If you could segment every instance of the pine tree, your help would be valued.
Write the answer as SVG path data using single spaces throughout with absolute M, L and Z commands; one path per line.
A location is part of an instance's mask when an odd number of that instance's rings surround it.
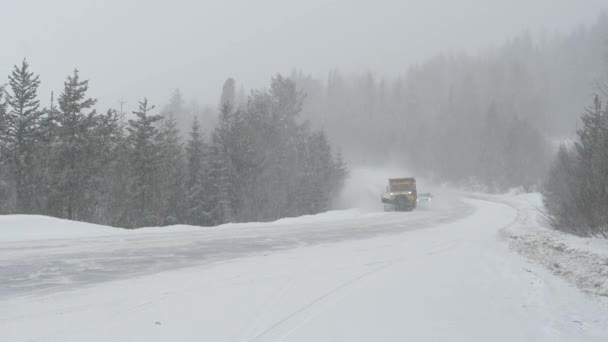
M 9 88 L 6 92 L 6 102 L 9 109 L 4 121 L 4 133 L 2 137 L 3 143 L 8 151 L 14 174 L 16 193 L 16 211 L 22 213 L 32 213 L 35 209 L 35 204 L 37 203 L 33 172 L 34 168 L 35 151 L 40 138 L 40 128 L 42 112 L 39 108 L 39 103 L 37 99 L 37 90 L 40 84 L 39 77 L 29 70 L 29 64 L 24 59 L 20 67 L 15 65 L 12 73 L 9 77 Z
M 247 196 L 251 195 L 251 187 L 249 183 L 254 178 L 257 162 L 254 153 L 252 153 L 252 145 L 251 132 L 247 118 L 247 113 L 238 107 L 231 115 L 230 122 L 230 137 L 228 147 L 230 154 L 230 162 L 232 175 L 231 188 L 230 192 L 231 194 L 230 200 L 233 208 L 233 220 L 242 221 L 246 220 L 246 215 L 244 211 Z
M 553 220 L 556 227 L 567 231 L 571 229 L 579 229 L 576 222 L 580 222 L 580 209 L 578 203 L 578 194 L 576 190 L 579 186 L 579 180 L 577 176 L 577 163 L 575 155 L 566 146 L 561 145 L 558 151 L 556 158 L 551 167 L 543 190 L 544 204 Z
M 172 93 L 170 97 L 169 102 L 166 106 L 164 106 L 161 112 L 161 115 L 166 118 L 172 117 L 176 121 L 176 125 L 177 129 L 181 132 L 186 132 L 188 131 L 191 119 L 189 111 L 186 106 L 184 98 L 180 90 L 176 88 Z
M 86 217 L 95 222 L 106 224 L 112 224 L 111 216 L 113 216 L 112 207 L 115 194 L 112 190 L 112 183 L 116 181 L 112 178 L 113 172 L 120 166 L 117 162 L 120 151 L 120 145 L 123 139 L 122 128 L 120 125 L 120 114 L 114 110 L 109 110 L 103 115 L 97 115 L 91 118 L 95 121 L 90 123 L 90 131 L 88 135 L 86 150 L 87 155 L 93 155 L 88 164 L 89 173 L 85 191 L 88 193 L 87 206 L 84 210 Z
M 162 112 L 164 117 L 172 116 L 177 120 L 181 118 L 185 113 L 185 102 L 182 94 L 179 89 L 175 89 L 171 95 L 170 99 L 168 104 L 164 107 Z
M 232 114 L 230 105 L 225 105 L 221 108 L 218 125 L 212 136 L 212 140 L 209 159 L 209 181 L 211 185 L 210 194 L 210 200 L 213 204 L 213 208 L 210 212 L 212 223 L 216 225 L 231 222 L 233 221 L 233 207 L 231 190 L 233 189 L 233 182 L 235 179 L 233 171 L 233 166 L 231 162 L 231 144 Z
M 0 137 L 5 137 L 5 134 L 7 134 L 7 126 L 6 128 L 7 120 L 7 105 L 5 101 L 4 100 L 5 93 L 4 86 L 0 85 Z M 0 153 L 4 152 L 5 147 L 5 143 L 6 143 L 4 138 L 0 138 Z
M 53 195 L 54 169 L 54 154 L 57 141 L 57 137 L 59 129 L 57 116 L 58 112 L 55 101 L 54 92 L 51 92 L 49 107 L 43 110 L 44 114 L 41 121 L 41 146 L 37 149 L 37 153 L 36 157 L 38 165 L 35 178 L 38 180 L 37 188 L 40 198 L 40 212 L 49 215 L 53 215 L 57 211 L 50 205 L 50 201 Z
M 54 190 L 51 200 L 54 207 L 59 211 L 56 215 L 73 220 L 86 220 L 84 211 L 90 206 L 91 194 L 92 189 L 90 183 L 95 171 L 91 166 L 95 157 L 95 152 L 90 150 L 91 132 L 95 125 L 95 110 L 91 108 L 96 104 L 96 100 L 87 97 L 88 85 L 88 80 L 81 81 L 78 70 L 74 70 L 73 74 L 67 78 L 64 84 L 64 88 L 58 100 L 59 112 L 56 118 L 59 124 L 55 157 L 54 175 L 56 176 Z
M 311 214 L 329 210 L 330 196 L 332 192 L 334 179 L 333 178 L 333 161 L 330 147 L 324 132 L 321 131 L 310 135 L 308 143 L 309 156 L 305 166 L 308 171 L 308 186 L 311 193 L 306 204 L 307 211 L 303 213 Z
M 578 132 L 579 141 L 575 144 L 578 155 L 581 199 L 584 199 L 586 205 L 582 209 L 586 220 L 585 225 L 601 231 L 605 234 L 608 229 L 608 106 L 604 106 L 598 96 L 596 96 L 592 107 L 590 107 L 582 117 L 583 126 Z
M 183 201 L 185 172 L 185 163 L 183 153 L 183 145 L 180 141 L 179 131 L 173 115 L 169 115 L 163 122 L 158 136 L 159 140 L 160 175 L 162 210 L 163 224 L 177 224 L 183 217 L 184 205 Z
M 131 186 L 131 200 L 129 222 L 131 227 L 137 227 L 147 225 L 158 225 L 162 223 L 162 219 L 158 212 L 159 189 L 158 184 L 159 149 L 158 142 L 158 136 L 159 132 L 155 124 L 163 118 L 159 115 L 150 115 L 155 106 L 149 106 L 148 101 L 145 97 L 139 104 L 139 109 L 133 112 L 136 116 L 136 120 L 129 120 L 127 129 L 129 133 L 128 137 L 131 149 L 130 164 Z
M 331 182 L 331 193 L 330 198 L 334 199 L 338 198 L 344 186 L 346 180 L 349 175 L 349 171 L 346 163 L 344 160 L 341 152 L 338 152 L 335 157 L 333 162 Z
M 210 224 L 209 212 L 211 208 L 209 201 L 210 191 L 210 187 L 207 181 L 206 158 L 206 148 L 204 139 L 201 133 L 199 122 L 196 116 L 193 121 L 189 139 L 186 148 L 187 173 L 186 188 L 186 199 L 185 222 L 192 225 L 206 226 Z
M 225 106 L 228 106 L 230 110 L 236 109 L 236 84 L 234 78 L 228 78 L 224 83 L 220 100 L 220 109 Z
M 131 173 L 130 162 L 132 156 L 130 142 L 126 134 L 127 131 L 124 120 L 124 113 L 118 113 L 118 126 L 116 130 L 114 154 L 115 159 L 107 166 L 106 177 L 106 187 L 110 194 L 110 201 L 108 211 L 110 213 L 106 219 L 107 224 L 114 226 L 127 227 L 132 227 L 132 223 L 130 219 L 131 191 Z
M 578 140 L 572 153 L 562 147 L 558 153 L 557 159 L 551 167 L 548 179 L 543 192 L 546 207 L 555 227 L 570 232 L 581 235 L 598 235 L 608 238 L 608 106 L 604 106 L 597 95 L 592 105 L 582 116 L 583 126 L 578 132 Z
M 3 214 L 12 212 L 11 198 L 12 198 L 11 190 L 9 162 L 10 162 L 8 145 L 5 139 L 0 138 L 0 213 Z M 7 111 L 6 104 L 4 100 L 4 87 L 0 86 L 0 137 L 5 137 L 7 133 L 6 121 L 7 119 Z
M 270 90 L 266 92 L 256 92 L 252 94 L 247 114 L 253 127 L 248 135 L 252 139 L 250 143 L 252 147 L 250 153 L 254 156 L 253 160 L 260 160 L 261 164 L 256 172 L 256 185 L 252 195 L 258 203 L 251 203 L 255 207 L 263 203 L 263 207 L 247 210 L 258 214 L 257 220 L 271 220 L 290 215 L 291 208 L 290 197 L 293 192 L 293 173 L 296 169 L 298 155 L 297 151 L 302 127 L 296 122 L 302 107 L 304 95 L 296 89 L 294 82 L 280 75 L 272 77 Z

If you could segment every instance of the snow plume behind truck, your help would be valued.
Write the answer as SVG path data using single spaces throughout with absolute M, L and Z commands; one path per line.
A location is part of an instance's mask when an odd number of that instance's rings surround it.
M 387 195 L 381 199 L 385 207 L 385 211 L 411 211 L 415 209 L 417 204 L 417 197 L 416 180 L 413 178 L 395 178 L 389 179 L 389 184 L 387 188 Z

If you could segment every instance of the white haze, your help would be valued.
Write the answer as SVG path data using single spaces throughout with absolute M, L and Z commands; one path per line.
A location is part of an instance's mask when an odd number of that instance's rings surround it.
M 539 0 L 532 2 L 524 0 L 492 1 L 480 0 L 452 1 L 428 0 L 424 1 L 382 0 L 373 1 L 333 0 L 286 1 L 278 0 L 195 1 L 81 0 L 0 0 L 0 26 L 3 41 L 0 57 L 0 75 L 7 75 L 13 65 L 26 57 L 43 81 L 40 93 L 45 106 L 51 90 L 60 91 L 64 79 L 73 68 L 79 68 L 83 77 L 91 80 L 91 94 L 99 99 L 100 110 L 118 106 L 118 99 L 125 98 L 129 110 L 134 109 L 137 100 L 145 96 L 158 105 L 165 104 L 173 88 L 180 88 L 187 99 L 214 105 L 219 97 L 223 81 L 228 77 L 233 77 L 250 89 L 266 86 L 271 75 L 277 72 L 287 73 L 295 67 L 323 80 L 330 69 L 337 68 L 347 71 L 369 70 L 381 75 L 404 72 L 410 64 L 422 61 L 442 51 L 461 51 L 473 53 L 514 36 L 525 30 L 532 32 L 568 32 L 594 20 L 606 4 L 605 0 Z

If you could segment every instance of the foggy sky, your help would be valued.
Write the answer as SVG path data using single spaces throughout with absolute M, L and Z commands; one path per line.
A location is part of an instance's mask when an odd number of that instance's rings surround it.
M 50 90 L 60 92 L 65 78 L 76 66 L 84 78 L 91 80 L 90 95 L 100 99 L 98 110 L 105 111 L 109 106 L 117 107 L 120 97 L 126 98 L 128 109 L 133 109 L 138 99 L 147 96 L 153 104 L 163 105 L 174 88 L 180 88 L 187 99 L 195 98 L 201 103 L 217 103 L 224 79 L 231 76 L 248 88 L 264 87 L 274 72 L 287 73 L 295 67 L 324 80 L 329 69 L 367 70 L 382 74 L 404 72 L 411 63 L 421 61 L 443 51 L 462 51 L 471 53 L 494 44 L 499 44 L 523 31 L 568 32 L 583 24 L 593 22 L 601 11 L 608 8 L 605 0 L 510 0 L 500 1 L 478 0 L 443 1 L 437 0 L 315 0 L 297 1 L 275 0 L 229 0 L 219 1 L 173 0 L 169 1 L 143 0 L 0 0 L 0 31 L 3 37 L 0 52 L 0 84 L 5 83 L 12 66 L 26 57 L 43 82 L 40 94 L 43 106 L 47 106 Z

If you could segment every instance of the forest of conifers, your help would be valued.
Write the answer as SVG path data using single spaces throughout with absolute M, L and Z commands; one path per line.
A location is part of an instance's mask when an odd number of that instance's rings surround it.
M 188 132 L 180 132 L 173 112 L 181 105 L 178 95 L 160 116 L 147 99 L 140 101 L 138 109 L 129 116 L 111 109 L 104 113 L 95 112 L 96 101 L 88 96 L 88 80 L 81 80 L 78 70 L 68 76 L 60 95 L 42 109 L 37 91 L 41 81 L 25 61 L 16 65 L 0 97 L 0 213 L 40 214 L 129 228 L 175 224 L 214 225 L 230 222 L 271 220 L 283 217 L 317 213 L 328 210 L 332 200 L 341 187 L 347 172 L 340 155 L 332 151 L 324 132 L 311 130 L 306 123 L 298 119 L 304 95 L 296 89 L 294 82 L 279 75 L 273 78 L 268 90 L 253 91 L 245 106 L 235 103 L 234 81 L 229 79 L 225 82 L 217 121 L 209 136 L 204 133 L 198 118 L 192 115 Z

